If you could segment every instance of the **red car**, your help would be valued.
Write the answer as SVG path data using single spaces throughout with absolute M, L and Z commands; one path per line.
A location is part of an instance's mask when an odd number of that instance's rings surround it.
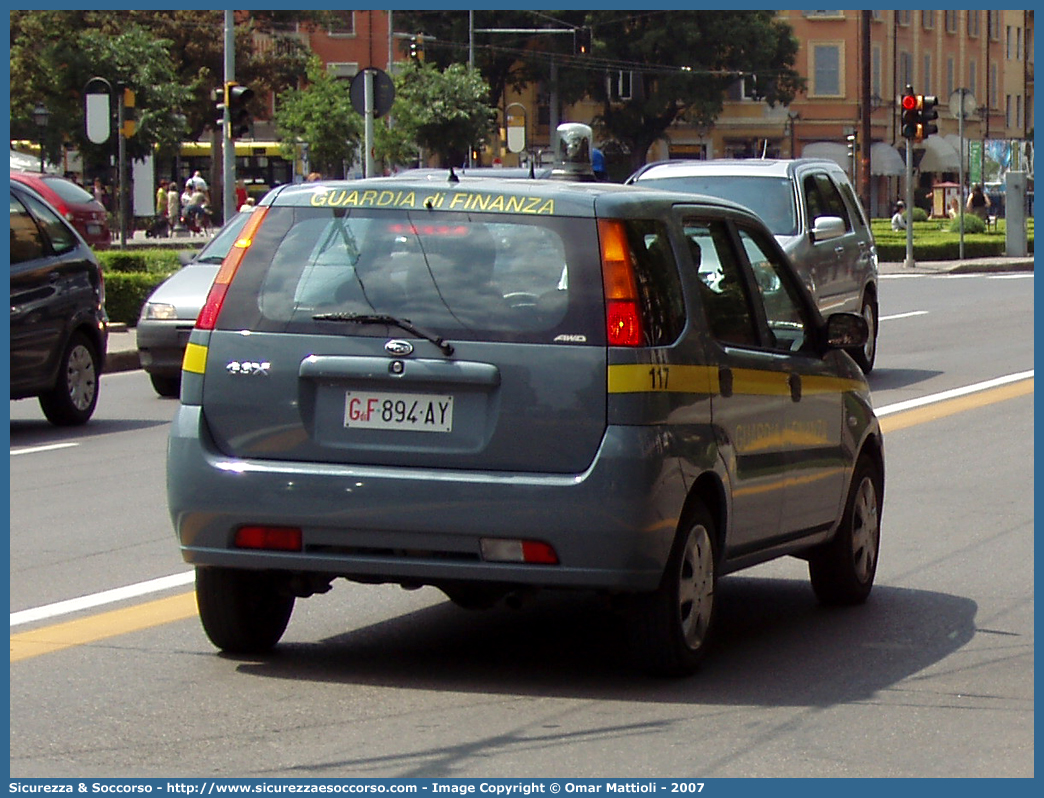
M 90 193 L 75 183 L 59 175 L 12 170 L 10 174 L 11 180 L 28 186 L 44 197 L 77 231 L 93 249 L 107 249 L 111 243 L 110 233 L 106 210 Z

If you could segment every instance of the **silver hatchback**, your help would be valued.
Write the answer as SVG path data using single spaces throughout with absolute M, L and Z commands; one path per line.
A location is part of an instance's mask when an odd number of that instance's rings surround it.
M 857 312 L 866 319 L 870 332 L 866 345 L 851 353 L 866 374 L 872 370 L 876 355 L 878 308 L 878 259 L 869 221 L 845 172 L 834 161 L 823 159 L 765 160 L 751 159 L 718 159 L 710 160 L 677 160 L 648 164 L 633 174 L 627 182 L 662 189 L 726 198 L 751 209 L 764 221 L 794 264 L 825 315 L 838 311 Z

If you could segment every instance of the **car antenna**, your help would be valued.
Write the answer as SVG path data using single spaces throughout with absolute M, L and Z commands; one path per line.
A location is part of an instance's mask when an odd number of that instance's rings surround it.
M 535 179 L 535 162 L 531 158 L 529 165 L 529 179 Z
M 459 177 L 455 174 L 454 169 L 452 165 L 450 165 L 449 170 L 448 182 L 453 183 L 459 183 Z

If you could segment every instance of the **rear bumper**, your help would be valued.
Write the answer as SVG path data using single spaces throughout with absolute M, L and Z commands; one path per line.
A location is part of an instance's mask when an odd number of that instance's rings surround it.
M 336 465 L 236 459 L 222 455 L 212 445 L 199 406 L 180 406 L 172 423 L 168 454 L 167 488 L 170 511 L 185 561 L 192 564 L 324 574 L 368 581 L 431 583 L 460 580 L 552 587 L 577 587 L 630 591 L 654 589 L 660 581 L 684 501 L 684 484 L 678 464 L 669 457 L 650 456 L 663 441 L 661 429 L 648 427 L 610 427 L 590 468 L 581 474 L 497 473 L 400 467 Z M 557 566 L 482 561 L 479 540 L 490 537 L 537 540 L 551 544 L 559 558 Z M 304 552 L 286 553 L 235 549 L 232 542 L 236 529 L 243 524 L 288 525 L 303 529 Z

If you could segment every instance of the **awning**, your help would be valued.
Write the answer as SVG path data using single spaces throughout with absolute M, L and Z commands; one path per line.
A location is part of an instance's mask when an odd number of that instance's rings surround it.
M 905 171 L 905 163 L 897 151 L 891 146 L 883 142 L 874 142 L 871 148 L 871 174 L 885 176 L 901 176 Z
M 823 158 L 835 161 L 843 169 L 847 170 L 852 166 L 847 145 L 834 142 L 821 141 L 808 144 L 803 147 L 802 157 L 809 158 Z
M 960 168 L 960 156 L 957 150 L 941 136 L 931 136 L 923 141 L 924 155 L 919 164 L 919 171 L 924 172 L 958 172 Z

